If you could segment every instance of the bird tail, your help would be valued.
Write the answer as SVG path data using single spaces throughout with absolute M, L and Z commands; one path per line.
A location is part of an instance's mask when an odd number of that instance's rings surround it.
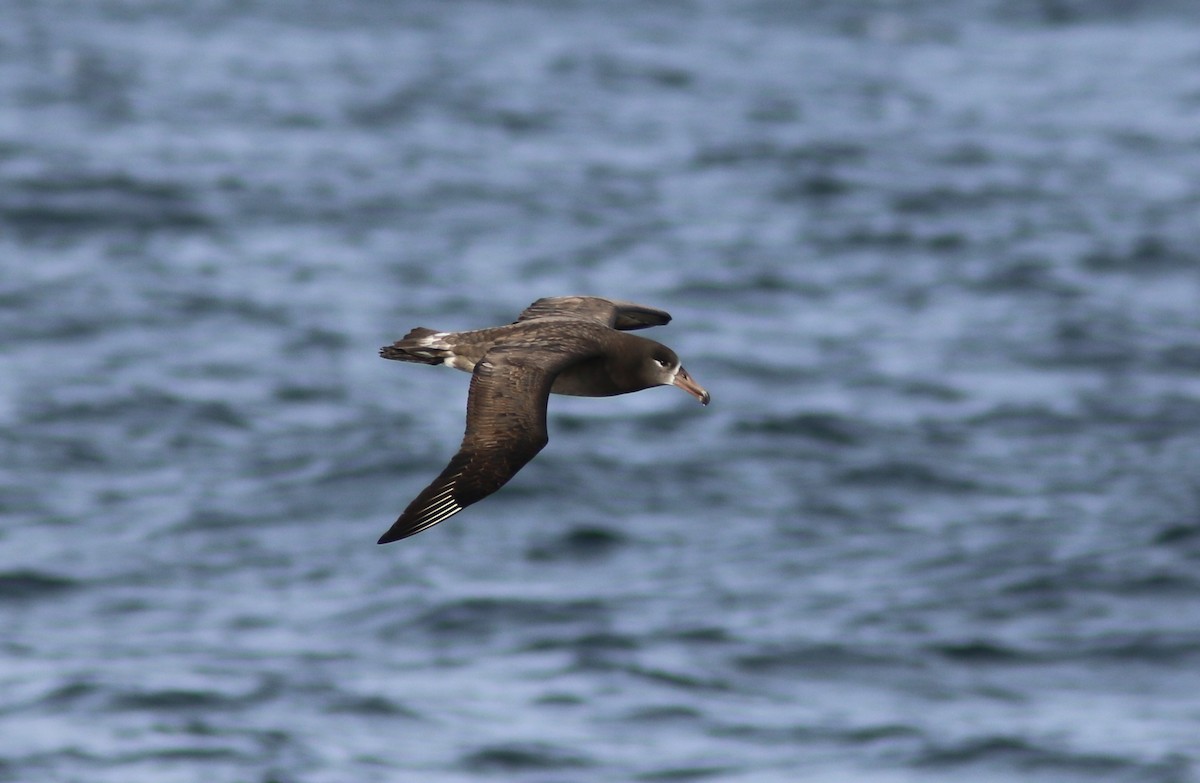
M 391 345 L 380 348 L 379 354 L 382 358 L 402 361 L 415 362 L 433 365 L 441 364 L 451 353 L 448 346 L 442 341 L 443 333 L 424 327 L 415 327 L 401 339 Z

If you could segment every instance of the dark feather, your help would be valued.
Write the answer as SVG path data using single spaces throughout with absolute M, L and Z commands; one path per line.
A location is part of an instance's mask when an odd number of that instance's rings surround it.
M 439 476 L 417 496 L 378 542 L 384 544 L 411 536 L 446 519 L 496 491 L 506 483 L 546 445 L 548 438 L 546 421 L 548 397 L 555 378 L 569 364 L 591 358 L 599 349 L 593 342 L 577 335 L 570 348 L 560 345 L 541 351 L 524 346 L 500 345 L 489 350 L 475 367 L 468 396 L 466 432 L 459 450 Z
M 659 309 L 624 301 L 585 296 L 542 297 L 520 313 L 516 323 L 537 318 L 560 317 L 592 320 L 619 330 L 634 330 L 668 324 L 671 319 L 670 313 Z

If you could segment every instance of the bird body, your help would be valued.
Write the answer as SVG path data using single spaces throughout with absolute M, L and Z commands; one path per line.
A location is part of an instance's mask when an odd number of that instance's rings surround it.
M 434 365 L 441 364 L 471 373 L 466 430 L 460 449 L 440 475 L 416 497 L 378 543 L 387 543 L 413 535 L 448 518 L 500 488 L 548 443 L 546 420 L 548 395 L 613 396 L 661 385 L 677 385 L 707 406 L 710 394 L 692 380 L 673 351 L 660 343 L 625 332 L 668 323 L 671 315 L 655 308 L 596 297 L 547 297 L 532 304 L 510 325 L 459 332 L 441 332 L 419 326 L 394 343 L 379 350 L 383 358 Z

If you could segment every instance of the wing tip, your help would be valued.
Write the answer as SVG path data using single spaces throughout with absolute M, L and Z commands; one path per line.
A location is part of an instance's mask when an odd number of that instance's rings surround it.
M 377 544 L 380 545 L 396 542 L 411 535 L 415 532 L 411 525 L 406 522 L 402 526 L 403 517 L 401 517 L 386 531 L 378 539 Z
M 415 535 L 447 519 L 461 511 L 465 507 L 444 493 L 442 497 L 426 503 L 415 520 L 406 511 L 379 539 L 376 544 L 381 545 L 401 540 Z
M 382 545 L 395 542 L 406 537 L 404 534 L 395 534 L 391 529 L 382 535 L 377 541 L 377 545 Z

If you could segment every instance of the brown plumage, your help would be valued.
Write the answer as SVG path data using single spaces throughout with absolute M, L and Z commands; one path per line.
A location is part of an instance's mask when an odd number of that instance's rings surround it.
M 463 332 L 440 332 L 418 326 L 392 345 L 379 349 L 383 358 L 437 365 L 442 364 L 473 373 L 467 403 L 466 430 L 460 449 L 440 475 L 411 502 L 378 543 L 388 543 L 422 532 L 499 489 L 548 443 L 546 420 L 549 393 L 583 396 L 612 396 L 661 385 L 676 385 L 707 405 L 710 394 L 692 380 L 670 347 L 626 332 L 668 323 L 672 318 L 664 311 L 627 302 L 591 297 L 573 296 L 538 299 L 510 325 Z

